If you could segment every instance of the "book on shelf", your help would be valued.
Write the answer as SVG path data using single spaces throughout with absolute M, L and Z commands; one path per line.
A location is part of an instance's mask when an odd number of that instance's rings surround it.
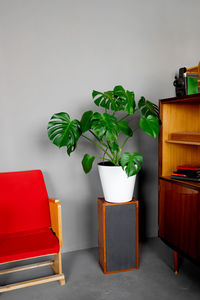
M 176 171 L 175 172 L 174 170 L 173 175 L 182 176 L 193 177 L 197 178 L 195 177 L 200 177 L 200 171 L 189 170 L 185 170 L 181 169 Z
M 177 170 L 182 170 L 180 169 L 187 170 L 200 171 L 200 167 L 196 167 L 186 166 L 179 166 L 181 165 L 177 166 Z
M 192 181 L 199 182 L 200 180 L 200 169 L 199 167 L 181 166 L 177 166 L 177 170 L 172 173 L 171 178 L 174 179 L 181 180 Z
M 200 178 L 195 178 L 184 176 L 171 175 L 171 177 L 170 175 L 171 179 L 182 180 L 189 181 L 200 182 Z

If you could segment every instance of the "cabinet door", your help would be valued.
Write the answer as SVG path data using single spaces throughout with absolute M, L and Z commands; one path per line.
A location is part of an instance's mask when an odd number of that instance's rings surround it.
M 183 252 L 191 257 L 200 261 L 200 195 L 199 191 L 191 188 L 188 188 L 180 184 L 163 180 L 160 180 L 159 203 L 159 236 L 162 238 L 172 246 L 179 250 L 183 251 Z

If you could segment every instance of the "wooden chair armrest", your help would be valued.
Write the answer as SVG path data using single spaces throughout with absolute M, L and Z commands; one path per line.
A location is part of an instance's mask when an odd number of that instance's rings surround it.
M 62 220 L 61 209 L 61 205 L 59 201 L 60 200 L 50 199 L 49 200 L 50 215 L 51 221 L 51 227 L 53 231 L 56 235 L 57 239 L 58 237 L 60 247 L 62 247 L 63 242 L 62 241 Z

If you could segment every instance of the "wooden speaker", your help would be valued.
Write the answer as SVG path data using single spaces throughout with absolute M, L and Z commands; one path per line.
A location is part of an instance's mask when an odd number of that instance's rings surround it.
M 97 205 L 98 203 L 98 235 L 99 257 L 99 263 L 102 269 L 105 274 L 138 269 L 138 219 L 139 202 L 135 199 L 129 202 L 123 203 L 110 203 L 105 201 L 104 198 L 98 198 Z

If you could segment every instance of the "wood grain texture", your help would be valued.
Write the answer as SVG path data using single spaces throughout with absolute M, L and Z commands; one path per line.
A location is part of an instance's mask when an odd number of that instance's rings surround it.
M 200 224 L 200 192 L 195 189 L 186 187 L 181 184 L 177 182 L 162 180 L 161 178 L 160 182 L 159 201 L 159 236 L 173 247 L 178 250 L 194 259 L 200 261 L 200 230 L 199 232 Z
M 200 132 L 174 132 L 176 133 L 171 133 L 170 136 L 171 140 L 177 141 L 192 142 L 199 142 L 200 144 Z
M 49 199 L 50 216 L 51 220 L 51 227 L 53 231 L 56 235 L 59 241 L 60 248 L 61 248 L 63 243 L 62 236 L 62 223 L 61 206 L 59 200 L 51 199 Z
M 57 253 L 59 254 L 54 255 L 54 260 L 52 264 L 51 265 L 54 272 L 54 273 L 58 274 L 62 274 L 62 263 L 61 252 Z M 63 279 L 59 280 L 61 285 L 64 285 L 65 283 L 65 278 L 61 278 Z
M 180 180 L 176 179 L 171 179 L 171 177 L 169 176 L 162 176 L 159 178 L 170 182 L 172 182 L 177 183 L 183 186 L 190 188 L 195 189 L 199 191 L 200 191 L 200 182 Z
M 99 263 L 105 275 L 106 274 L 117 273 L 119 272 L 133 270 L 137 269 L 139 265 L 139 213 L 139 201 L 134 198 L 133 199 L 132 201 L 124 203 L 110 203 L 105 201 L 104 198 L 98 198 L 97 201 L 98 222 L 98 236 L 99 256 Z M 106 212 L 106 207 L 110 207 L 118 205 L 130 205 L 132 204 L 136 205 L 136 267 L 134 268 L 125 269 L 121 270 L 107 272 L 107 266 L 106 245 L 106 216 L 105 218 Z
M 98 224 L 98 241 L 99 259 L 99 263 L 102 269 L 102 270 L 106 270 L 106 247 L 105 228 L 105 210 L 104 199 L 100 198 L 98 198 L 97 201 L 97 206 Z
M 195 144 L 187 142 L 186 144 L 182 143 L 175 143 L 177 142 L 170 143 L 165 141 L 171 140 L 170 139 L 171 134 L 175 131 L 193 132 L 200 133 L 200 124 L 199 120 L 200 112 L 200 97 L 199 102 L 195 102 L 195 104 L 189 102 L 183 103 L 168 103 L 162 104 L 162 124 L 161 128 L 162 134 L 161 133 L 162 138 L 160 141 L 163 145 L 160 147 L 162 160 L 161 161 L 162 166 L 161 169 L 161 176 L 169 176 L 176 169 L 177 165 L 184 165 L 197 166 L 200 161 L 200 146 L 197 141 Z
M 184 165 L 200 167 L 200 145 L 199 141 L 200 135 L 200 94 L 196 94 L 175 98 L 165 99 L 159 100 L 159 107 L 161 123 L 159 138 L 159 168 L 158 172 L 159 176 L 159 203 L 158 207 L 159 211 L 158 217 L 159 227 L 159 236 L 169 245 L 175 250 L 174 255 L 174 267 L 176 275 L 178 270 L 178 251 L 198 261 L 200 260 L 200 235 L 199 231 L 200 225 L 200 183 L 196 182 L 171 179 L 170 176 L 176 169 L 178 165 Z
M 178 273 L 178 252 L 177 251 L 173 251 L 174 265 L 174 272 L 176 276 Z

